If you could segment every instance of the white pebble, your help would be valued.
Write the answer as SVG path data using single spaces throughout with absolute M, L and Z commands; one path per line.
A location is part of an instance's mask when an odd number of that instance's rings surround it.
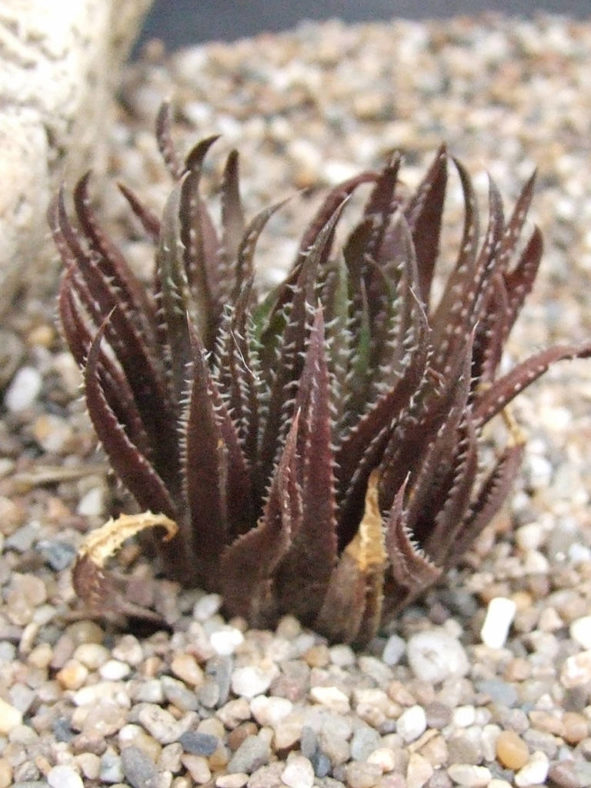
M 433 774 L 434 770 L 432 765 L 424 756 L 417 752 L 412 752 L 408 762 L 406 776 L 406 785 L 410 788 L 420 788 L 426 784 Z
M 107 680 L 118 681 L 126 677 L 130 673 L 131 669 L 129 665 L 124 662 L 114 659 L 110 659 L 99 667 L 99 673 L 103 679 Z
M 297 755 L 289 759 L 285 769 L 281 774 L 281 779 L 283 783 L 291 788 L 311 788 L 314 784 L 314 771 L 311 763 L 305 756 Z
M 388 665 L 392 666 L 397 664 L 405 653 L 406 645 L 404 639 L 397 635 L 391 635 L 386 643 L 382 656 L 383 661 Z
M 396 759 L 394 751 L 388 747 L 379 747 L 370 754 L 367 759 L 367 763 L 378 765 L 381 769 L 383 773 L 387 773 L 393 771 L 396 765 Z
M 549 760 L 545 753 L 536 750 L 531 757 L 528 763 L 519 770 L 514 776 L 515 785 L 521 787 L 533 785 L 545 785 L 549 769 Z
M 474 724 L 476 717 L 476 711 L 474 706 L 468 705 L 457 707 L 453 712 L 452 718 L 454 726 L 460 728 L 465 728 Z
M 215 784 L 216 788 L 243 788 L 247 783 L 249 778 L 248 774 L 241 772 L 223 775 L 216 778 Z
M 15 728 L 22 724 L 22 713 L 16 708 L 0 698 L 0 735 L 6 735 Z
M 109 659 L 109 650 L 100 644 L 92 643 L 81 643 L 76 649 L 73 654 L 73 658 L 90 670 L 96 670 Z
M 406 743 L 410 742 L 418 738 L 423 734 L 427 726 L 425 710 L 420 705 L 414 705 L 405 710 L 398 719 L 396 730 Z
M 330 658 L 332 663 L 337 666 L 342 667 L 350 666 L 355 664 L 356 658 L 355 654 L 349 645 L 342 644 L 338 644 L 330 647 Z
M 329 159 L 323 163 L 322 174 L 327 182 L 334 185 L 339 184 L 357 174 L 357 169 L 351 162 L 340 160 Z
M 290 714 L 293 709 L 293 703 L 287 698 L 271 696 L 271 697 L 261 695 L 253 698 L 250 704 L 250 710 L 255 720 L 262 726 L 267 726 L 276 728 L 284 718 Z
M 77 772 L 69 766 L 65 765 L 56 765 L 50 769 L 47 775 L 47 782 L 50 788 L 84 788 L 83 781 Z
M 549 562 L 545 555 L 537 550 L 528 550 L 525 554 L 523 565 L 523 569 L 526 574 L 547 574 L 550 570 Z
M 210 634 L 210 643 L 215 652 L 219 655 L 226 656 L 233 654 L 237 647 L 244 641 L 244 637 L 241 631 L 234 627 L 227 626 L 215 631 Z
M 568 557 L 571 562 L 576 565 L 590 561 L 591 561 L 591 548 L 578 542 L 575 542 L 569 546 L 568 553 Z
M 587 684 L 591 679 L 591 650 L 587 650 L 575 655 L 568 657 L 565 661 L 561 670 L 560 681 L 565 688 L 570 689 L 576 686 Z
M 585 616 L 580 618 L 576 619 L 571 622 L 569 630 L 571 638 L 586 649 L 586 650 L 591 649 L 591 616 Z
M 245 666 L 247 667 L 237 668 L 232 675 L 231 683 L 233 692 L 237 695 L 252 698 L 267 691 L 272 681 L 272 676 L 258 667 L 254 666 Z
M 502 648 L 505 644 L 508 634 L 516 612 L 516 604 L 513 600 L 503 597 L 496 597 L 490 600 L 480 634 L 482 642 L 490 648 Z
M 104 513 L 105 507 L 105 491 L 102 487 L 98 486 L 90 489 L 83 495 L 78 504 L 76 510 L 77 514 L 89 517 L 100 516 Z
M 72 698 L 73 703 L 77 706 L 82 706 L 93 705 L 103 700 L 111 701 L 121 705 L 123 684 L 117 682 L 107 681 L 102 681 L 95 684 L 85 686 L 73 693 Z M 130 704 L 128 699 L 125 705 Z
M 545 534 L 543 527 L 538 523 L 533 522 L 522 526 L 515 531 L 515 539 L 520 548 L 524 550 L 537 550 L 542 544 L 544 540 Z
M 169 712 L 165 709 L 153 704 L 146 704 L 140 708 L 138 715 L 138 721 L 152 737 L 162 744 L 168 744 L 177 740 L 179 736 L 183 732 L 181 723 Z
M 456 785 L 465 786 L 468 788 L 483 788 L 489 785 L 492 776 L 490 770 L 486 767 L 468 764 L 451 764 L 447 770 L 449 777 L 453 780 Z
M 35 401 L 41 390 L 42 384 L 42 378 L 39 372 L 34 367 L 24 366 L 18 370 L 6 392 L 4 399 L 4 403 L 10 412 L 17 412 L 25 409 L 31 406 Z
M 208 594 L 201 597 L 195 604 L 193 610 L 193 617 L 199 621 L 203 622 L 210 618 L 218 612 L 221 606 L 222 600 L 220 595 L 216 594 Z
M 439 683 L 449 677 L 460 677 L 466 675 L 469 669 L 469 662 L 465 651 L 461 643 L 440 627 L 412 635 L 407 644 L 407 658 L 412 671 L 418 679 L 433 683 Z
M 310 689 L 310 695 L 311 700 L 324 706 L 338 713 L 345 714 L 350 710 L 349 700 L 346 694 L 336 687 L 332 686 L 317 686 Z

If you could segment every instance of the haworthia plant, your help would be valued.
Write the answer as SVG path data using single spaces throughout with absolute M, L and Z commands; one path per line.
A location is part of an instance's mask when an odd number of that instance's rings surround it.
M 183 161 L 172 142 L 168 108 L 162 107 L 156 137 L 175 184 L 159 220 L 128 188 L 120 187 L 155 249 L 155 273 L 148 289 L 136 278 L 121 253 L 100 227 L 90 206 L 87 176 L 74 190 L 75 223 L 70 218 L 61 193 L 49 212 L 54 237 L 66 267 L 58 300 L 61 321 L 70 349 L 83 370 L 86 400 L 92 423 L 115 472 L 145 513 L 139 525 L 109 521 L 99 559 L 90 548 L 82 550 L 73 576 L 77 594 L 96 607 L 138 614 L 138 607 L 126 602 L 102 567 L 110 546 L 146 525 L 166 525 L 169 540 L 156 544 L 162 568 L 169 577 L 222 594 L 227 614 L 243 616 L 254 626 L 268 626 L 288 612 L 333 640 L 362 644 L 456 563 L 505 500 L 523 455 L 522 441 L 514 431 L 501 429 L 507 440 L 482 462 L 483 427 L 557 360 L 590 355 L 591 343 L 551 347 L 498 375 L 504 345 L 537 274 L 543 239 L 536 227 L 524 241 L 521 237 L 534 186 L 534 177 L 526 183 L 509 218 L 505 219 L 497 187 L 490 181 L 487 227 L 481 233 L 475 192 L 465 168 L 455 159 L 465 206 L 463 236 L 438 304 L 433 304 L 432 285 L 438 261 L 450 156 L 442 146 L 417 189 L 410 192 L 399 178 L 400 156 L 393 156 L 381 170 L 362 173 L 331 190 L 307 229 L 283 283 L 262 297 L 255 281 L 256 241 L 278 205 L 246 220 L 240 195 L 237 153 L 228 155 L 221 184 L 221 220 L 215 223 L 200 188 L 203 161 L 215 137 L 201 141 Z M 363 210 L 342 245 L 335 234 L 350 209 L 344 204 L 358 188 L 370 191 Z

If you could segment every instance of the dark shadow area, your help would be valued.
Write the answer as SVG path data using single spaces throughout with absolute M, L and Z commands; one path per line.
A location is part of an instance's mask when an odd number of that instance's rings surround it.
M 230 41 L 264 32 L 276 32 L 288 29 L 305 19 L 317 21 L 338 18 L 346 22 L 381 21 L 397 17 L 409 19 L 443 18 L 461 15 L 475 15 L 487 12 L 493 12 L 524 16 L 532 16 L 539 13 L 555 13 L 581 19 L 591 16 L 589 0 L 543 0 L 537 3 L 530 0 L 501 0 L 492 3 L 486 0 L 432 0 L 428 2 L 413 0 L 315 0 L 300 0 L 289 2 L 285 0 L 173 0 L 156 0 L 148 17 L 136 51 L 147 39 L 158 38 L 163 40 L 168 50 L 212 40 Z

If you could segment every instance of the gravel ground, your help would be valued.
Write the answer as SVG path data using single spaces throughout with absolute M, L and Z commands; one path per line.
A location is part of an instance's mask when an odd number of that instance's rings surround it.
M 110 624 L 88 620 L 76 605 L 70 583 L 71 564 L 83 534 L 129 504 L 109 478 L 78 396 L 79 374 L 60 342 L 53 319 L 53 299 L 24 303 L 1 330 L 0 385 L 6 386 L 0 424 L 0 787 L 155 786 L 241 788 L 332 786 L 403 788 L 462 786 L 591 786 L 591 364 L 561 364 L 521 398 L 514 410 L 529 437 L 527 457 L 511 503 L 477 543 L 464 565 L 361 653 L 325 641 L 286 616 L 274 632 L 248 630 L 243 620 L 223 620 L 217 596 L 185 591 L 162 579 L 155 584 L 153 604 L 172 624 L 171 632 L 127 633 Z M 334 23 L 304 26 L 292 33 L 196 48 L 167 57 L 156 44 L 124 76 L 118 121 L 112 132 L 112 173 L 158 204 L 166 188 L 150 130 L 161 98 L 175 97 L 179 142 L 187 147 L 196 135 L 223 134 L 209 174 L 218 175 L 223 151 L 236 145 L 242 153 L 245 199 L 252 212 L 298 188 L 313 187 L 308 195 L 291 201 L 270 226 L 263 246 L 264 276 L 274 280 L 320 190 L 364 167 L 377 165 L 392 147 L 406 152 L 405 179 L 415 181 L 442 139 L 474 175 L 485 199 L 487 169 L 509 203 L 536 164 L 540 171 L 533 218 L 545 229 L 547 250 L 537 286 L 511 342 L 514 359 L 550 342 L 579 340 L 591 333 L 591 205 L 589 179 L 591 96 L 591 24 L 546 17 L 533 22 L 492 17 L 423 24 L 407 22 L 349 27 Z M 146 246 L 134 233 L 111 186 L 101 210 L 118 233 L 132 232 L 127 251 L 140 272 L 146 267 Z M 152 572 L 133 543 L 122 550 L 119 564 L 140 581 Z M 450 192 L 450 224 L 459 219 L 458 184 Z

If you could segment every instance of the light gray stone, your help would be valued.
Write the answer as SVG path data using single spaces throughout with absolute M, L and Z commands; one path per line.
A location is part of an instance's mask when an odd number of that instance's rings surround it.
M 0 168 L 3 186 L 0 195 L 0 278 L 3 284 L 0 294 L 0 315 L 9 305 L 18 288 L 34 281 L 39 287 L 54 274 L 52 263 L 56 256 L 51 244 L 47 242 L 46 212 L 50 200 L 65 175 L 69 183 L 81 175 L 91 161 L 94 170 L 100 172 L 105 160 L 105 131 L 111 118 L 113 94 L 117 86 L 119 67 L 127 55 L 151 0 L 79 0 L 61 3 L 57 14 L 54 4 L 41 0 L 4 0 L 0 6 Z

